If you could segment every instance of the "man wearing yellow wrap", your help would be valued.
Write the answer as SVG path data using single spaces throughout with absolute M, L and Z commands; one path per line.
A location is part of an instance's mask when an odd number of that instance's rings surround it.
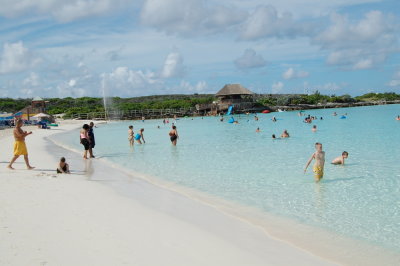
M 318 182 L 323 178 L 324 170 L 325 157 L 325 153 L 326 152 L 322 151 L 322 144 L 320 143 L 315 143 L 315 147 L 316 151 L 312 154 L 305 167 L 304 172 L 305 173 L 309 165 L 313 159 L 315 159 L 315 163 L 313 167 L 314 177 L 316 182 Z
M 14 147 L 14 156 L 8 166 L 10 169 L 14 170 L 13 166 L 12 165 L 21 154 L 22 156 L 23 154 L 26 165 L 29 170 L 33 169 L 35 167 L 30 166 L 29 161 L 28 154 L 25 142 L 25 137 L 33 133 L 31 132 L 27 132 L 22 130 L 23 121 L 22 120 L 18 120 L 16 124 L 16 127 L 13 132 L 15 140 Z

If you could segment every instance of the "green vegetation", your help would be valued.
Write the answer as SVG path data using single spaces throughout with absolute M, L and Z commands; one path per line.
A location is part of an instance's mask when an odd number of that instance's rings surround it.
M 122 110 L 125 111 L 129 110 L 158 109 L 174 109 L 195 107 L 196 104 L 202 104 L 211 103 L 216 100 L 214 95 L 161 95 L 130 98 L 123 98 L 117 97 L 107 98 L 107 104 L 110 109 Z M 104 112 L 103 98 L 96 98 L 88 97 L 74 98 L 68 97 L 63 99 L 57 98 L 47 98 L 47 113 L 52 114 L 56 114 L 65 113 L 67 117 L 79 113 Z M 0 111 L 14 113 L 31 104 L 31 99 L 20 99 L 0 98 Z
M 314 94 L 308 95 L 264 95 L 258 98 L 257 101 L 259 103 L 266 106 L 278 106 L 291 105 L 308 104 L 312 104 L 341 103 L 367 102 L 380 101 L 387 101 L 400 100 L 400 94 L 392 93 L 370 93 L 355 97 L 354 98 L 347 94 L 339 96 L 333 95 L 330 96 L 326 95 L 322 95 L 317 90 Z
M 209 104 L 216 100 L 215 95 L 201 95 L 196 94 L 192 95 L 161 95 L 127 98 L 113 97 L 107 100 L 109 108 L 126 111 L 128 110 L 159 109 L 168 109 L 193 108 L 197 104 Z M 393 92 L 385 93 L 368 93 L 354 98 L 347 94 L 339 96 L 333 95 L 329 96 L 320 94 L 318 91 L 310 95 L 297 94 L 277 95 L 260 95 L 256 96 L 256 103 L 266 106 L 279 106 L 288 105 L 311 104 L 344 103 L 382 101 L 387 101 L 400 100 L 400 95 Z M 57 114 L 64 113 L 69 117 L 74 114 L 80 113 L 99 112 L 104 112 L 103 102 L 103 98 L 96 98 L 88 97 L 74 98 L 68 97 L 63 99 L 57 98 L 47 98 L 47 113 L 52 114 Z M 5 112 L 14 113 L 31 104 L 31 99 L 22 99 L 0 98 L 0 112 Z

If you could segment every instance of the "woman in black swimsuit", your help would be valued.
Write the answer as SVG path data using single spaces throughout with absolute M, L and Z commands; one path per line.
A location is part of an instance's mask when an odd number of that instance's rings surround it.
M 169 133 L 170 139 L 173 145 L 175 146 L 177 144 L 177 140 L 179 136 L 178 135 L 176 128 L 175 124 L 174 126 L 173 124 L 172 129 Z

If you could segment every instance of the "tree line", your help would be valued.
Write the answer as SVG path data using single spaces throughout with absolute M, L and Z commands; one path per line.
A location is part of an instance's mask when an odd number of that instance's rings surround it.
M 193 108 L 197 104 L 209 104 L 216 100 L 215 95 L 207 94 L 196 94 L 192 95 L 164 95 L 146 96 L 129 98 L 111 97 L 106 99 L 107 105 L 109 109 L 124 110 L 165 109 Z M 354 97 L 347 94 L 339 96 L 333 95 L 324 95 L 318 92 L 308 95 L 303 94 L 283 95 L 272 95 L 266 94 L 254 96 L 257 103 L 266 106 L 279 106 L 305 104 L 344 103 L 383 101 L 387 101 L 400 100 L 400 95 L 393 92 L 383 93 L 368 93 L 360 96 Z M 86 97 L 76 98 L 68 97 L 66 98 L 46 98 L 47 104 L 47 113 L 52 114 L 59 114 L 64 113 L 68 116 L 79 113 L 104 112 L 104 98 Z M 22 99 L 0 98 L 0 112 L 15 113 L 27 106 L 31 105 L 31 99 Z

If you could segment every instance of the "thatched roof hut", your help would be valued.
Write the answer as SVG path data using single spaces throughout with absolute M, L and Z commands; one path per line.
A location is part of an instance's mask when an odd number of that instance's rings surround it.
M 226 84 L 221 90 L 216 93 L 216 96 L 219 97 L 229 96 L 238 95 L 253 95 L 254 93 L 247 89 L 242 86 L 243 85 L 237 84 Z

